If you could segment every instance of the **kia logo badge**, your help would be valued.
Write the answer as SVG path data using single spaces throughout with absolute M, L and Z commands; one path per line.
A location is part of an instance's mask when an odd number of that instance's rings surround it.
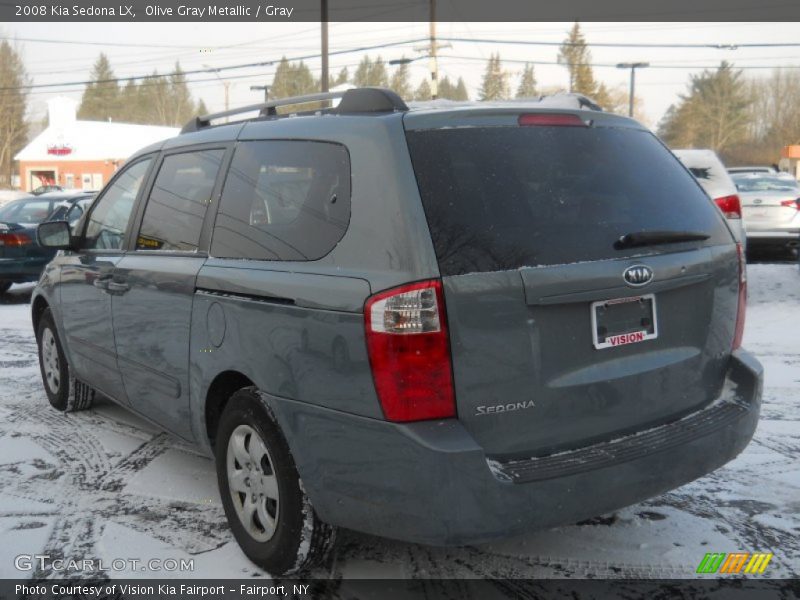
M 653 273 L 652 269 L 644 265 L 635 265 L 627 268 L 623 273 L 623 278 L 626 283 L 627 284 L 632 287 L 640 287 L 649 283 L 653 278 Z

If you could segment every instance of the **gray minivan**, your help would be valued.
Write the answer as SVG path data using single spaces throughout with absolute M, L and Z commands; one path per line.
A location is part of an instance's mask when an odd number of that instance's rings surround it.
M 214 125 L 246 109 L 196 118 L 178 136 L 138 152 L 117 172 L 76 228 L 53 222 L 38 228 L 42 243 L 63 249 L 44 272 L 31 300 L 45 390 L 52 405 L 65 412 L 89 407 L 97 391 L 215 456 L 222 500 L 234 535 L 248 557 L 273 573 L 296 572 L 319 562 L 333 543 L 337 527 L 436 546 L 475 543 L 593 517 L 672 489 L 718 468 L 743 451 L 757 426 L 762 384 L 762 366 L 741 347 L 746 291 L 743 256 L 720 212 L 658 138 L 635 121 L 600 111 L 581 96 L 565 95 L 542 102 L 412 108 L 387 89 L 364 88 L 276 101 L 254 107 L 257 117 Z M 339 98 L 339 106 L 277 115 L 281 108 Z

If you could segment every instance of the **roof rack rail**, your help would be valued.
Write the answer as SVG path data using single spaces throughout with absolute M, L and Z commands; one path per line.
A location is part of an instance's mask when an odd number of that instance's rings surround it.
M 364 87 L 341 91 L 312 94 L 283 98 L 224 111 L 195 117 L 183 126 L 180 134 L 198 131 L 207 127 L 211 126 L 211 121 L 223 118 L 251 112 L 259 111 L 259 116 L 277 116 L 277 108 L 284 106 L 306 104 L 333 100 L 342 98 L 338 106 L 327 110 L 336 114 L 352 114 L 378 112 L 408 111 L 408 107 L 399 95 L 389 89 L 373 87 Z

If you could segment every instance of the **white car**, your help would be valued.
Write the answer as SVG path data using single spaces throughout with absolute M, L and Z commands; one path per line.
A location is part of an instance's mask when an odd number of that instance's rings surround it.
M 724 214 L 730 227 L 737 239 L 744 245 L 746 241 L 745 227 L 742 219 L 741 204 L 736 185 L 727 170 L 714 151 L 706 149 L 678 149 L 672 151 L 675 155 L 694 176 L 703 189 L 715 202 Z

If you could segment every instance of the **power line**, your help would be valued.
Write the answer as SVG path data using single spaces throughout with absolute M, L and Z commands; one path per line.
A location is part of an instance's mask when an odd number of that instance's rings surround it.
M 181 75 L 187 75 L 203 73 L 217 73 L 221 71 L 268 66 L 272 66 L 284 58 L 250 63 L 212 68 L 197 69 L 163 74 L 153 74 L 93 80 L 39 84 L 31 84 L 23 86 L 12 86 L 0 87 L 0 91 L 14 91 L 26 89 L 36 89 L 106 83 L 115 83 Z M 381 44 L 328 52 L 330 55 L 339 55 L 423 42 L 428 38 L 421 38 L 396 42 L 389 42 Z M 286 57 L 287 61 L 299 61 L 321 57 L 319 53 L 293 57 Z
M 585 43 L 573 42 L 541 41 L 496 39 L 452 37 L 441 37 L 441 41 L 475 43 L 521 45 L 548 46 L 578 46 L 624 48 L 649 48 L 690 49 L 705 49 L 734 50 L 742 48 L 765 48 L 800 47 L 800 42 L 768 42 L 746 43 L 650 43 L 600 42 Z

